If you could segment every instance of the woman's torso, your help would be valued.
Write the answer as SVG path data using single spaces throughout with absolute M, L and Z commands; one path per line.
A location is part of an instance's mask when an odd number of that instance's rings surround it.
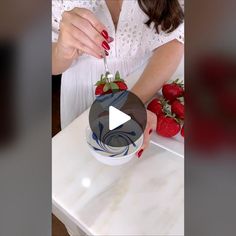
M 59 28 L 60 17 L 63 11 L 72 9 L 75 7 L 82 7 L 91 10 L 102 23 L 107 27 L 109 35 L 115 39 L 110 45 L 109 56 L 107 59 L 110 72 L 114 73 L 118 70 L 124 78 L 142 66 L 151 56 L 153 48 L 164 43 L 165 40 L 163 31 L 159 38 L 152 27 L 150 29 L 144 24 L 148 18 L 142 11 L 139 6 L 137 0 L 123 0 L 123 1 L 116 28 L 107 4 L 105 0 L 86 0 L 58 1 L 54 0 L 53 3 L 54 12 L 57 12 L 58 19 L 54 19 L 54 25 Z M 95 88 L 94 85 L 104 71 L 103 61 L 84 54 L 77 60 L 75 60 L 69 69 L 63 73 L 62 77 L 61 96 L 61 124 L 63 128 L 91 105 L 95 98 L 94 93 Z M 52 40 L 56 41 L 56 38 Z

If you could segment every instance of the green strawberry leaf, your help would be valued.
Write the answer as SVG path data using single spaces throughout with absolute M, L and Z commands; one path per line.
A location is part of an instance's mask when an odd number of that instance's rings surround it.
M 121 79 L 119 71 L 118 70 L 115 74 L 115 80 L 117 80 Z
M 99 85 L 107 83 L 104 81 L 97 81 L 95 85 L 95 86 L 99 86 Z
M 115 75 L 115 77 L 114 81 L 117 82 L 124 82 L 124 81 L 121 77 L 119 71 L 117 71 Z
M 179 100 L 183 105 L 184 103 L 184 97 L 182 96 L 180 97 L 178 97 L 177 100 Z
M 163 107 L 165 107 L 169 105 L 167 100 L 163 97 L 162 97 L 159 99 L 162 106 Z
M 110 83 L 106 83 L 103 89 L 103 92 L 106 92 L 111 88 Z
M 172 82 L 178 84 L 179 82 L 179 78 L 178 78 Z
M 95 86 L 99 86 L 99 85 L 107 83 L 106 82 L 106 77 L 103 73 L 100 77 L 100 80 L 96 82 Z
M 184 84 L 182 79 L 181 81 L 178 77 L 177 79 L 172 82 L 178 85 L 183 88 L 184 88 Z
M 119 87 L 116 83 L 112 82 L 110 84 L 112 90 L 116 90 L 120 88 Z

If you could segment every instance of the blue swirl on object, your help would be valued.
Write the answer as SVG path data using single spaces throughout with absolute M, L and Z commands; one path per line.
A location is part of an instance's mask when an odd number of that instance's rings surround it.
M 88 142 L 88 143 L 93 149 L 93 150 L 101 152 L 108 154 L 108 156 L 113 157 L 119 156 L 122 155 L 124 156 L 127 155 L 130 147 L 130 142 L 135 148 L 136 146 L 136 144 L 132 141 L 133 140 L 129 137 L 137 135 L 135 131 L 128 132 L 122 131 L 119 130 L 121 129 L 116 129 L 109 131 L 105 133 L 103 132 L 104 130 L 104 125 L 100 122 L 98 123 L 99 131 L 99 139 L 97 136 L 93 131 L 92 135 L 92 139 L 95 140 L 95 141 L 98 146 L 95 146 Z M 127 145 L 124 146 L 117 149 L 115 149 L 108 145 L 114 136 L 116 137 L 119 136 Z

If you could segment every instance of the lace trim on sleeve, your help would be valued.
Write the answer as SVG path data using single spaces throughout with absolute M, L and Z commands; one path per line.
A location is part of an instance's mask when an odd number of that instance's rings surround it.
M 161 30 L 159 34 L 157 33 L 156 32 L 154 28 L 152 30 L 151 35 L 149 39 L 149 48 L 151 51 L 158 47 L 159 47 L 175 39 L 184 44 L 184 23 L 181 23 L 174 31 L 170 33 L 166 33 L 162 31 Z

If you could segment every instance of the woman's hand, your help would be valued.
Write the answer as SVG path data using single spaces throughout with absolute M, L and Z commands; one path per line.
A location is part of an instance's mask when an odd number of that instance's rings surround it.
M 59 74 L 67 70 L 75 58 L 76 58 L 83 53 L 93 56 L 97 58 L 102 58 L 105 49 L 105 54 L 108 55 L 108 51 L 110 48 L 109 43 L 114 40 L 108 35 L 106 27 L 98 20 L 92 12 L 87 9 L 83 8 L 75 8 L 70 11 L 65 11 L 62 16 L 62 19 L 60 23 L 60 30 L 58 39 L 57 43 L 53 43 L 52 50 L 52 74 Z
M 173 40 L 165 44 L 154 50 L 153 54 L 149 62 L 140 78 L 131 90 L 135 94 L 141 99 L 143 103 L 146 103 L 163 85 L 166 81 L 168 81 L 176 70 L 180 62 L 183 55 L 184 48 L 182 44 L 176 40 Z M 144 134 L 144 141 L 142 146 L 140 150 L 136 154 L 139 158 L 142 154 L 144 149 L 146 149 L 149 143 L 150 137 L 152 130 L 156 130 L 157 122 L 157 118 L 155 114 L 147 110 L 147 125 Z
M 100 58 L 102 57 L 102 53 L 104 50 L 109 50 L 110 48 L 108 44 L 109 38 L 106 27 L 96 18 L 92 12 L 87 9 L 83 8 L 75 8 L 70 11 L 65 11 L 62 16 L 62 19 L 60 23 L 60 31 L 58 40 L 57 45 L 57 50 L 61 52 L 65 57 L 71 57 L 75 56 L 79 52 L 83 52 L 95 57 Z
M 152 131 L 155 130 L 156 130 L 157 122 L 157 116 L 152 112 L 148 110 L 147 111 L 147 122 L 146 127 L 144 133 L 144 139 L 142 147 L 141 147 L 137 153 L 136 152 L 137 157 L 141 157 L 142 154 L 144 150 L 148 147 Z

